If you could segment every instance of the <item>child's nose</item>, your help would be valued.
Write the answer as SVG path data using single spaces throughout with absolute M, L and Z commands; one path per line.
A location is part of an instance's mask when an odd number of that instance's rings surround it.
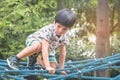
M 64 31 L 60 28 L 59 31 L 60 32 Z

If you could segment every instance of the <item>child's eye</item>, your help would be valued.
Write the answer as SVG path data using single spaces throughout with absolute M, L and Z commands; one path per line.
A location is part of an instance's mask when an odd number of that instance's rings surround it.
M 66 28 L 62 30 L 68 30 Z
M 64 28 L 63 30 L 68 30 L 68 28 Z
M 59 28 L 62 27 L 58 25 L 57 27 Z

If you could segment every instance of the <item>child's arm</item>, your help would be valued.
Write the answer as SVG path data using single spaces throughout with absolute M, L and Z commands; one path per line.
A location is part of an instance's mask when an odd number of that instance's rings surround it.
M 48 53 L 48 48 L 49 44 L 47 40 L 43 39 L 42 42 L 42 50 L 43 62 L 45 66 L 45 68 L 50 72 L 48 73 L 54 74 L 55 73 L 55 69 L 50 66 Z
M 60 64 L 60 68 L 64 68 L 64 65 L 66 57 L 66 45 L 60 45 L 60 55 L 59 60 Z M 63 71 L 60 73 L 65 74 L 67 73 Z

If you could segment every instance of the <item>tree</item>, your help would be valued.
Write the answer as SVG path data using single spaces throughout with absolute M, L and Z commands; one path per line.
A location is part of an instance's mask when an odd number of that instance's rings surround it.
M 28 35 L 33 32 L 50 23 L 53 22 L 56 10 L 56 1 L 54 0 L 48 1 L 50 0 L 2 0 L 0 3 L 0 53 L 1 51 L 0 55 L 5 55 L 1 58 L 7 59 L 6 58 L 11 55 L 16 54 L 25 47 L 25 40 Z
M 119 3 L 120 5 L 120 0 L 114 0 L 110 1 L 110 6 L 111 4 L 110 9 L 110 14 L 111 12 L 110 17 L 110 28 L 111 26 L 110 33 L 113 34 L 115 32 L 117 32 L 117 35 L 120 31 L 120 7 Z
M 110 44 L 109 41 L 110 43 L 109 39 L 110 31 L 108 24 L 108 15 L 109 17 L 108 13 L 108 9 L 109 11 L 108 6 L 108 0 L 98 0 L 97 16 L 97 22 L 96 37 L 96 57 L 99 58 L 103 58 L 109 55 L 110 53 Z M 106 74 L 102 71 L 100 72 L 98 72 L 98 76 L 103 76 Z
M 56 0 L 57 4 L 57 10 L 59 10 L 65 7 L 64 4 L 64 0 Z

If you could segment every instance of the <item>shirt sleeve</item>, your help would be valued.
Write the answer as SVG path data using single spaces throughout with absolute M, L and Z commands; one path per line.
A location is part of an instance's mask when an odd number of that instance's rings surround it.
M 65 36 L 63 40 L 61 41 L 61 45 L 65 45 L 63 44 L 68 45 L 69 44 L 69 40 L 68 36 Z

